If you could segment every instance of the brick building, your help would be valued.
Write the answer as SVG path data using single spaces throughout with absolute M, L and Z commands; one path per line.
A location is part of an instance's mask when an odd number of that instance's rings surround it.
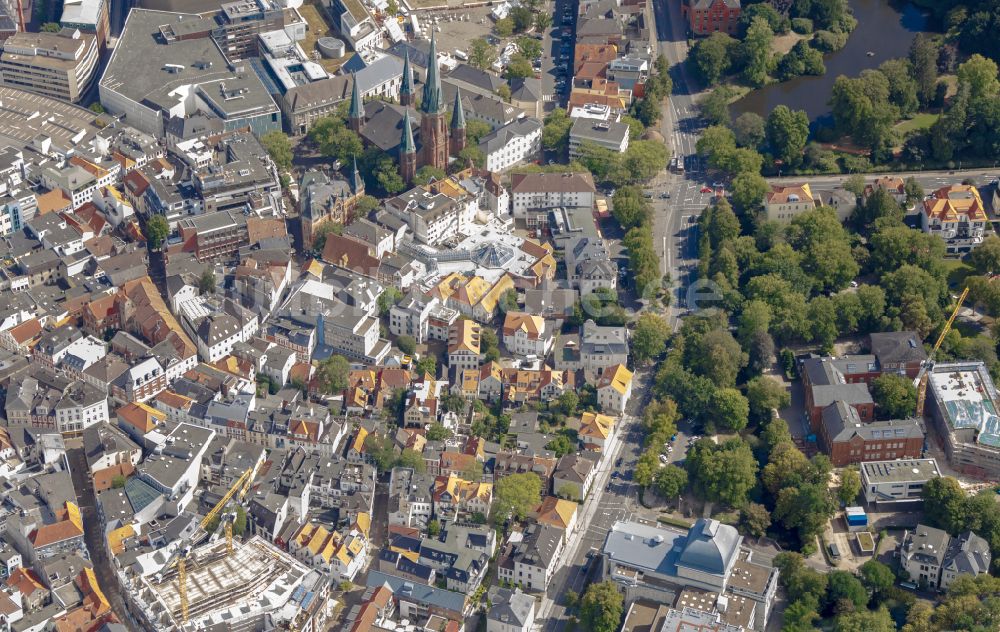
M 808 358 L 801 364 L 800 371 L 802 376 L 805 399 L 805 410 L 809 416 L 812 430 L 818 432 L 824 411 L 828 407 L 838 402 L 844 402 L 856 410 L 862 422 L 868 422 L 874 419 L 874 402 L 868 389 L 868 383 L 880 374 L 874 356 L 860 355 L 837 358 Z
M 833 465 L 839 467 L 864 461 L 881 461 L 906 458 L 920 458 L 923 452 L 924 432 L 919 421 L 915 419 L 863 422 L 857 410 L 843 401 L 838 401 L 823 410 L 817 434 Z
M 736 33 L 738 23 L 741 13 L 741 0 L 683 0 L 681 7 L 683 16 L 688 20 L 690 31 L 697 35 L 708 35 L 714 32 L 722 32 L 732 34 Z

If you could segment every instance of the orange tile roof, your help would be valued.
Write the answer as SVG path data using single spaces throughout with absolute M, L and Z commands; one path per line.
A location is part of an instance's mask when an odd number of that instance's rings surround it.
M 504 336 L 509 336 L 513 335 L 518 331 L 522 331 L 527 335 L 529 339 L 538 339 L 544 330 L 545 326 L 545 322 L 543 318 L 539 316 L 522 312 L 508 312 L 505 316 L 503 327 L 503 332 Z
M 61 190 L 58 189 L 36 196 L 37 204 L 37 215 L 43 215 L 52 212 L 58 212 L 71 208 L 72 200 L 65 195 Z
M 144 434 L 149 432 L 166 419 L 165 413 L 141 403 L 129 403 L 119 408 L 116 412 L 120 420 L 134 427 Z
M 349 270 L 363 273 L 375 277 L 381 261 L 374 255 L 375 251 L 365 242 L 346 236 L 337 235 L 330 233 L 327 237 L 322 255 L 323 260 Z
M 620 363 L 604 370 L 597 385 L 597 389 L 612 387 L 623 396 L 632 382 L 633 373 Z
M 289 371 L 289 377 L 290 381 L 298 380 L 304 383 L 307 383 L 310 377 L 311 371 L 310 365 L 305 363 L 295 363 Z
M 22 345 L 38 336 L 41 332 L 41 324 L 38 319 L 34 318 L 13 327 L 8 330 L 10 336 L 20 345 Z
M 56 543 L 82 536 L 84 532 L 72 521 L 67 519 L 52 524 L 44 525 L 39 527 L 28 536 L 31 541 L 34 548 L 41 548 Z
M 180 410 L 188 410 L 195 400 L 169 390 L 164 390 L 157 395 L 154 399 L 168 407 Z
M 124 541 L 129 538 L 134 537 L 136 533 L 132 525 L 130 524 L 111 531 L 108 535 L 108 545 L 112 554 L 116 556 L 124 552 Z
M 605 440 L 611 433 L 614 426 L 614 420 L 611 416 L 590 412 L 585 412 L 581 417 L 581 427 L 578 432 L 580 437 L 598 437 Z
M 247 219 L 247 226 L 250 246 L 256 244 L 262 240 L 268 238 L 282 237 L 287 235 L 287 231 L 285 221 L 279 218 L 260 218 L 252 217 Z
M 380 371 L 379 376 L 379 387 L 393 389 L 404 388 L 408 387 L 412 379 L 410 371 L 405 369 L 385 368 Z
M 133 465 L 129 462 L 124 463 L 118 464 L 96 471 L 92 474 L 94 490 L 99 491 L 103 491 L 113 487 L 113 478 L 120 476 L 127 478 L 135 472 Z
M 445 451 L 440 454 L 439 461 L 441 470 L 454 470 L 459 472 L 463 472 L 472 467 L 475 467 L 478 463 L 475 456 L 466 454 L 459 452 Z
M 449 336 L 449 343 L 448 352 L 451 353 L 462 351 L 478 355 L 480 352 L 480 344 L 482 327 L 479 324 L 471 320 L 459 319 L 452 326 Z
M 967 217 L 969 221 L 986 221 L 987 217 L 983 203 L 977 188 L 971 185 L 952 185 L 950 186 L 942 187 L 934 192 L 932 198 L 924 201 L 924 211 L 929 219 L 936 219 L 942 222 L 957 222 L 963 217 Z
M 546 496 L 535 511 L 537 515 L 536 521 L 541 524 L 545 524 L 566 530 L 578 508 L 578 504 L 572 501 L 558 498 L 551 496 Z
M 23 595 L 28 596 L 32 595 L 37 590 L 47 590 L 34 571 L 21 567 L 14 570 L 6 582 L 7 585 L 16 589 Z
M 766 197 L 769 204 L 780 204 L 792 202 L 812 202 L 814 198 L 809 184 L 784 186 L 778 185 L 772 185 Z M 797 196 L 797 200 L 791 198 Z
M 575 63 L 579 63 L 589 61 L 598 61 L 608 63 L 617 58 L 617 46 L 610 44 L 579 44 L 575 47 L 574 54 L 574 59 Z

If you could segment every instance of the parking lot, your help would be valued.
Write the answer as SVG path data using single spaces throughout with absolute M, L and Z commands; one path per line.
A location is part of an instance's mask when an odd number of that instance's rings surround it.
M 426 37 L 430 38 L 430 32 L 426 29 L 433 29 L 441 53 L 453 54 L 455 50 L 461 50 L 468 53 L 470 42 L 477 38 L 486 38 L 492 34 L 494 23 L 490 16 L 490 7 L 465 8 L 459 7 L 454 10 L 447 10 L 428 12 L 420 12 L 416 14 L 420 25 Z

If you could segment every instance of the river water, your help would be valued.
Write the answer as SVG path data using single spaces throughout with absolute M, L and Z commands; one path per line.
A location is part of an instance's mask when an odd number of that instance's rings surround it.
M 829 100 L 833 84 L 839 75 L 856 76 L 863 70 L 877 67 L 885 60 L 907 56 L 913 37 L 927 26 L 927 16 L 911 3 L 890 3 L 885 0 L 848 0 L 858 24 L 844 48 L 824 57 L 826 72 L 823 76 L 798 77 L 792 80 L 768 86 L 749 94 L 732 105 L 731 110 L 733 118 L 745 112 L 754 112 L 766 118 L 773 108 L 782 104 L 796 110 L 805 110 L 813 123 L 821 122 L 830 115 Z

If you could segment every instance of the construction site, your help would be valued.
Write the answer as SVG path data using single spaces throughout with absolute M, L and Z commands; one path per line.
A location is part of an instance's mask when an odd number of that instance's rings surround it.
M 930 371 L 930 388 L 932 407 L 930 413 L 952 467 L 963 474 L 985 478 L 1000 476 L 1000 416 L 997 409 L 1000 400 L 988 370 L 982 362 L 965 362 L 961 363 L 938 363 Z
M 256 535 L 244 543 L 234 543 L 230 554 L 223 539 L 191 550 L 186 561 L 186 591 L 182 590 L 177 566 L 155 575 L 139 578 L 132 597 L 149 615 L 149 624 L 162 631 L 211 629 L 220 624 L 225 630 L 246 631 L 274 629 L 284 623 L 287 630 L 294 620 L 297 629 L 303 629 L 299 622 L 303 619 L 310 619 L 317 609 L 323 607 L 327 593 L 323 577 Z M 187 616 L 182 605 L 182 592 L 186 592 Z

